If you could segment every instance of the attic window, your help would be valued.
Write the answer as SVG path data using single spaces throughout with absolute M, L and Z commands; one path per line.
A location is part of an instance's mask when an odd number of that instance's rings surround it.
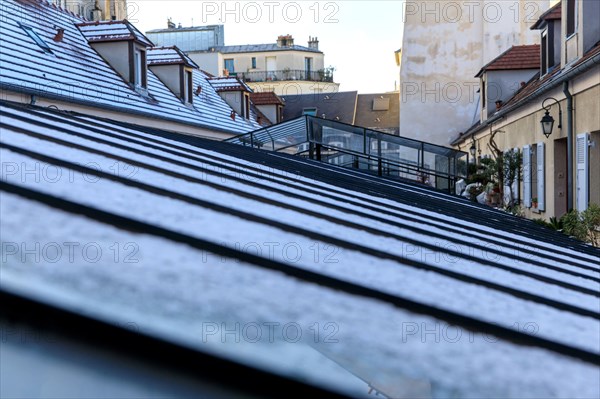
M 51 53 L 52 53 L 52 51 L 49 45 L 29 26 L 19 23 L 19 25 L 28 35 L 38 46 L 44 50 L 44 52 Z
M 190 104 L 194 103 L 193 102 L 193 76 L 192 71 L 186 70 L 185 73 L 185 87 L 184 91 L 186 94 L 186 102 Z
M 143 88 L 147 88 L 147 82 L 146 59 L 146 52 L 142 50 L 136 49 L 134 52 L 134 71 L 133 82 L 136 87 Z
M 373 101 L 372 110 L 375 111 L 388 111 L 389 109 L 389 98 L 375 98 Z

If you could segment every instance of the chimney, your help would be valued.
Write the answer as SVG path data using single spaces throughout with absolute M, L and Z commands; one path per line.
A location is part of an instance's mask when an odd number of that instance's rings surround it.
M 315 38 L 309 36 L 308 47 L 312 49 L 318 50 L 319 48 L 319 42 L 317 37 L 313 37 Z
M 171 18 L 168 18 L 167 24 L 167 28 L 170 29 L 175 29 L 176 26 L 175 23 L 173 23 Z
M 55 28 L 57 31 L 53 39 L 56 42 L 62 42 L 62 41 L 64 37 L 64 28 L 56 27 Z
M 282 35 L 278 36 L 277 42 L 277 46 L 280 47 L 292 47 L 294 44 L 294 40 L 292 36 L 288 34 L 286 35 Z

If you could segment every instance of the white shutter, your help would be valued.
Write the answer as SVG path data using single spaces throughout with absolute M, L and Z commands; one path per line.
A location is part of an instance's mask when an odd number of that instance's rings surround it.
M 520 200 L 519 192 L 520 185 L 519 176 L 517 175 L 514 180 L 512 186 L 512 191 L 514 203 L 519 206 Z M 516 147 L 511 150 L 515 153 L 519 153 L 520 149 Z
M 538 210 L 545 211 L 545 143 L 541 142 L 537 144 L 537 150 L 536 154 L 537 160 L 537 190 L 538 206 Z
M 532 187 L 531 158 L 530 145 L 523 146 L 523 184 L 524 206 L 527 208 L 531 208 L 532 204 L 532 197 L 531 195 Z
M 584 133 L 582 134 L 578 134 L 576 140 L 576 204 L 577 210 L 581 212 L 586 210 L 588 206 L 589 188 L 589 154 L 588 149 L 589 133 Z
M 503 201 L 504 205 L 508 205 L 511 201 L 510 190 L 510 186 L 506 185 L 506 177 L 504 174 L 503 198 Z M 506 154 L 511 150 L 508 150 L 503 152 L 503 165 L 499 166 L 503 168 L 503 171 L 507 170 L 506 169 L 505 164 L 506 166 Z

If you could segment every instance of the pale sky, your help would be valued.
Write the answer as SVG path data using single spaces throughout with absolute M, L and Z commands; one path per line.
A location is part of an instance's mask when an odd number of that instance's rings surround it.
M 166 28 L 168 16 L 177 24 L 181 23 L 184 27 L 217 24 L 225 24 L 225 45 L 274 43 L 278 35 L 291 34 L 298 45 L 307 46 L 309 36 L 317 36 L 320 42 L 319 49 L 325 53 L 325 66 L 335 66 L 334 81 L 340 84 L 340 91 L 358 90 L 360 94 L 393 91 L 395 83 L 399 85 L 399 69 L 396 65 L 394 53 L 402 45 L 402 0 L 375 1 L 357 0 L 331 1 L 230 1 L 130 0 L 128 4 L 129 19 L 143 32 L 153 29 Z

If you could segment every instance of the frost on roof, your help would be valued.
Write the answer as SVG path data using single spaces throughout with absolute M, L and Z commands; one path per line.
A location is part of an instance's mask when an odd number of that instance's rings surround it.
M 230 114 L 232 110 L 207 81 L 208 75 L 198 70 L 193 71 L 194 88 L 202 86 L 202 92 L 194 100 L 194 107 L 182 106 L 181 102 L 152 72 L 148 70 L 148 91 L 154 101 L 150 101 L 126 84 L 121 76 L 103 60 L 88 42 L 88 38 L 116 38 L 133 37 L 149 46 L 153 46 L 131 23 L 120 21 L 98 23 L 82 22 L 81 18 L 50 5 L 44 1 L 21 2 L 14 0 L 4 0 L 0 9 L 0 36 L 0 52 L 2 59 L 0 66 L 0 87 L 7 91 L 64 101 L 108 111 L 156 118 L 231 135 L 235 135 L 252 131 L 261 127 L 257 122 L 254 114 L 250 120 L 243 118 L 231 119 Z M 49 47 L 55 57 L 40 57 L 40 48 L 18 24 L 28 22 L 33 26 L 36 33 Z M 55 42 L 56 27 L 64 28 L 64 39 L 60 42 Z M 191 66 L 196 65 L 185 57 L 187 63 Z M 38 18 L 41 12 L 45 18 Z
M 367 396 L 370 388 L 388 397 L 599 397 L 599 358 L 600 352 L 599 251 L 529 222 L 431 190 L 292 157 L 90 117 L 1 102 L 2 129 L 0 151 L 3 162 L 21 166 L 4 172 L 0 184 L 3 249 L 2 288 L 81 312 L 100 320 L 134 321 L 142 331 L 222 357 L 354 396 Z M 94 243 L 96 252 L 76 252 L 73 259 L 41 251 L 39 259 L 10 244 L 15 243 Z M 38 165 L 63 173 L 37 177 L 30 172 Z

